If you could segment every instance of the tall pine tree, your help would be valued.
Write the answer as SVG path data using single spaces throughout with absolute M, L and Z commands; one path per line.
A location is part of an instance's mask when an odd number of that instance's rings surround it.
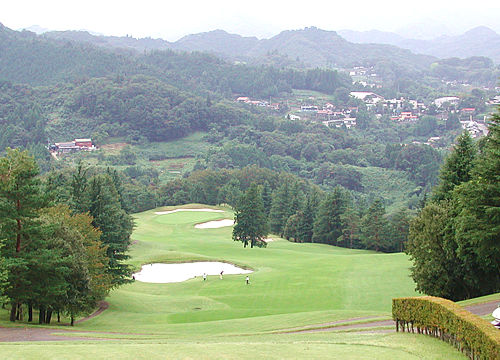
M 107 246 L 107 256 L 109 260 L 108 267 L 108 272 L 112 277 L 114 286 L 118 286 L 129 281 L 131 270 L 129 266 L 123 262 L 129 257 L 126 253 L 130 244 L 130 238 L 133 228 L 133 223 L 132 219 L 121 206 L 119 199 L 119 195 L 116 189 L 112 178 L 107 174 L 97 175 L 90 179 L 86 193 L 87 201 L 89 205 L 88 212 L 93 218 L 93 225 L 102 232 L 101 240 L 103 244 Z
M 346 204 L 346 195 L 340 187 L 336 187 L 332 193 L 328 194 L 325 200 L 320 203 L 319 209 L 314 224 L 312 241 L 316 243 L 323 243 L 336 245 L 339 237 L 342 235 L 342 221 L 341 217 L 345 210 Z
M 361 241 L 366 249 L 372 249 L 376 251 L 387 250 L 389 246 L 388 231 L 388 222 L 385 216 L 385 208 L 381 200 L 375 200 L 369 208 L 367 214 L 362 218 L 361 223 L 362 234 Z
M 250 247 L 259 246 L 265 247 L 266 245 L 265 239 L 269 231 L 267 217 L 264 210 L 264 206 L 261 193 L 261 188 L 254 183 L 248 189 L 241 197 L 235 210 L 235 225 L 234 225 L 232 237 L 234 241 L 241 241 L 246 248 L 250 243 Z
M 433 191 L 433 200 L 443 200 L 451 198 L 454 187 L 470 180 L 471 178 L 471 171 L 473 167 L 477 152 L 475 145 L 468 131 L 464 131 L 456 140 L 456 143 L 453 150 L 445 160 L 441 168 L 439 175 L 439 183 Z
M 483 276 L 481 293 L 488 293 L 494 291 L 500 291 L 500 161 L 500 108 L 490 121 L 489 132 L 482 147 L 475 166 L 471 173 L 471 180 L 458 189 L 458 198 L 463 207 L 457 222 L 457 238 L 461 247 L 463 243 L 467 243 L 479 259 L 478 263 L 487 274 Z
M 33 158 L 27 152 L 8 148 L 6 152 L 6 156 L 0 159 L 0 240 L 3 244 L 0 250 L 6 262 L 8 283 L 2 292 L 10 299 L 12 307 L 10 317 L 11 322 L 16 320 L 16 312 L 20 305 L 30 297 L 30 284 L 25 275 L 29 265 L 29 254 L 32 244 L 30 239 L 35 238 L 40 230 L 40 225 L 37 219 L 39 210 L 44 206 L 45 201 L 40 189 L 40 183 L 37 178 L 38 168 Z

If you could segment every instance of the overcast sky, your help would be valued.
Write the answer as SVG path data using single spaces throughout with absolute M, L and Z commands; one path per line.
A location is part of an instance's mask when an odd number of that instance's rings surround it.
M 184 35 L 218 29 L 247 36 L 256 36 L 260 38 L 268 38 L 284 30 L 314 26 L 327 30 L 367 30 L 376 29 L 386 31 L 394 31 L 415 23 L 426 22 L 423 31 L 431 31 L 433 22 L 442 25 L 452 33 L 461 33 L 476 26 L 485 25 L 500 33 L 500 0 L 479 0 L 471 1 L 449 0 L 381 0 L 377 1 L 353 0 L 311 0 L 305 1 L 239 0 L 213 0 L 201 1 L 187 0 L 165 1 L 143 0 L 139 1 L 125 0 L 44 0 L 3 0 L 0 9 L 0 22 L 6 26 L 15 30 L 35 25 L 54 30 L 88 30 L 107 35 L 162 38 L 173 42 Z

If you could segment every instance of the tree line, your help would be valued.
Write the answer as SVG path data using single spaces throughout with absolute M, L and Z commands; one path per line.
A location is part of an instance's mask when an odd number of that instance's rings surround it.
M 0 299 L 4 306 L 10 305 L 10 321 L 22 320 L 27 312 L 27 321 L 33 321 L 34 311 L 38 311 L 39 324 L 51 322 L 53 314 L 70 316 L 72 325 L 76 315 L 91 312 L 99 302 L 104 299 L 111 289 L 130 281 L 130 268 L 124 263 L 133 225 L 131 217 L 123 209 L 113 172 L 90 175 L 83 166 L 79 166 L 69 180 L 55 175 L 42 183 L 34 158 L 25 151 L 8 149 L 5 156 L 0 159 Z
M 430 295 L 448 298 L 455 301 L 475 297 L 500 291 L 500 184 L 499 180 L 500 158 L 500 116 L 498 111 L 490 120 L 488 136 L 475 143 L 466 132 L 459 137 L 451 153 L 445 160 L 439 176 L 440 180 L 427 202 L 410 227 L 407 251 L 413 261 L 412 276 L 417 285 L 418 290 Z
M 343 187 L 337 186 L 330 192 L 326 192 L 316 185 L 285 172 L 280 173 L 254 165 L 232 170 L 203 170 L 193 172 L 189 177 L 170 182 L 159 189 L 164 205 L 174 205 L 191 202 L 215 205 L 220 204 L 227 204 L 233 207 L 236 213 L 236 238 L 250 246 L 265 246 L 261 236 L 257 238 L 247 234 L 248 231 L 266 235 L 270 232 L 295 242 L 312 242 L 352 248 L 391 252 L 404 251 L 411 212 L 403 208 L 391 215 L 386 214 L 384 202 L 380 199 L 368 203 L 362 199 L 355 198 L 351 192 Z

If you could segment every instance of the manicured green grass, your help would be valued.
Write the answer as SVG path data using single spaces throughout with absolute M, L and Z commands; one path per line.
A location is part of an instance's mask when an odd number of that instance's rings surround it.
M 292 243 L 272 236 L 276 241 L 270 242 L 267 248 L 243 248 L 242 244 L 231 240 L 231 227 L 215 229 L 195 229 L 194 224 L 217 219 L 233 218 L 233 212 L 224 207 L 225 213 L 207 212 L 182 212 L 160 215 L 154 213 L 169 208 L 163 208 L 137 214 L 130 263 L 137 268 L 150 262 L 172 262 L 202 260 L 222 260 L 255 270 L 250 276 L 251 284 L 245 285 L 244 275 L 225 275 L 223 280 L 211 275 L 205 283 L 199 277 L 182 283 L 163 284 L 133 283 L 114 290 L 108 299 L 111 307 L 100 315 L 74 327 L 88 336 L 115 338 L 107 342 L 42 344 L 2 345 L 3 358 L 107 358 L 194 358 L 199 359 L 222 358 L 314 358 L 331 357 L 346 359 L 413 359 L 461 358 L 459 354 L 448 345 L 427 337 L 406 334 L 340 333 L 281 333 L 302 326 L 318 326 L 343 319 L 364 318 L 390 318 L 392 297 L 415 296 L 414 285 L 409 277 L 409 259 L 403 254 L 382 254 L 369 251 L 353 250 L 318 244 L 304 244 Z M 204 208 L 206 205 L 187 205 L 186 208 Z
M 448 359 L 465 359 L 467 358 L 445 343 L 434 338 L 412 334 L 349 334 L 317 333 L 319 334 L 295 335 L 255 336 L 249 337 L 212 339 L 204 341 L 175 340 L 139 341 L 119 341 L 80 343 L 71 342 L 20 344 L 0 345 L 3 359 L 73 359 L 190 359 L 344 359 L 348 360 L 369 359 L 377 360 Z

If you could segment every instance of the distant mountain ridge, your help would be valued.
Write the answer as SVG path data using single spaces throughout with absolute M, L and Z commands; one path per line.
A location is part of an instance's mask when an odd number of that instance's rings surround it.
M 173 48 L 173 44 L 165 40 L 161 39 L 144 38 L 138 39 L 128 36 L 123 37 L 113 36 L 101 36 L 93 35 L 87 31 L 79 31 L 70 30 L 66 31 L 52 31 L 44 33 L 42 36 L 49 39 L 62 40 L 66 40 L 89 43 L 97 46 L 109 48 L 117 48 L 133 50 L 140 52 L 151 50 L 164 50 Z
M 361 31 L 344 30 L 338 31 L 342 37 L 351 42 L 360 44 L 375 43 L 383 43 L 410 50 L 415 53 L 431 55 L 440 58 L 447 58 L 454 57 L 465 58 L 475 56 L 483 56 L 491 58 L 495 63 L 500 63 L 500 35 L 486 26 L 481 26 L 472 29 L 461 35 L 453 36 L 441 36 L 431 40 L 427 40 L 409 39 L 395 33 L 375 30 L 360 32 Z
M 119 48 L 132 49 L 140 52 L 152 50 L 161 50 L 206 51 L 232 60 L 247 61 L 251 62 L 275 51 L 292 59 L 297 59 L 309 66 L 323 66 L 341 67 L 374 63 L 383 60 L 398 61 L 404 63 L 410 63 L 419 68 L 427 66 L 436 59 L 429 56 L 413 54 L 408 50 L 385 44 L 356 44 L 346 40 L 333 31 L 327 31 L 312 27 L 300 30 L 287 30 L 269 39 L 260 40 L 255 37 L 245 37 L 235 34 L 230 34 L 223 30 L 217 30 L 186 36 L 175 42 L 169 42 L 165 40 L 148 38 L 138 39 L 127 37 L 95 36 L 85 32 L 77 31 L 49 32 L 41 35 L 46 38 L 70 40 L 80 42 L 85 42 L 108 48 Z
M 285 54 L 294 59 L 298 58 L 309 66 L 344 65 L 349 62 L 344 59 L 352 56 L 361 61 L 378 58 L 382 55 L 399 58 L 408 50 L 415 54 L 433 56 L 439 58 L 482 56 L 488 57 L 500 64 L 500 35 L 486 27 L 477 27 L 457 36 L 443 36 L 430 40 L 410 39 L 395 33 L 376 30 L 366 31 L 341 30 L 337 32 L 323 30 L 313 27 L 297 30 L 286 30 L 271 38 L 259 40 L 255 37 L 246 37 L 236 34 L 231 34 L 221 29 L 188 35 L 174 42 L 161 39 L 108 36 L 97 36 L 85 31 L 55 31 L 45 32 L 42 36 L 49 38 L 91 43 L 100 47 L 123 48 L 138 51 L 163 50 L 204 51 L 242 61 L 254 59 L 273 51 Z M 374 45 L 390 45 L 401 49 L 378 47 Z M 372 44 L 366 48 L 359 45 Z

